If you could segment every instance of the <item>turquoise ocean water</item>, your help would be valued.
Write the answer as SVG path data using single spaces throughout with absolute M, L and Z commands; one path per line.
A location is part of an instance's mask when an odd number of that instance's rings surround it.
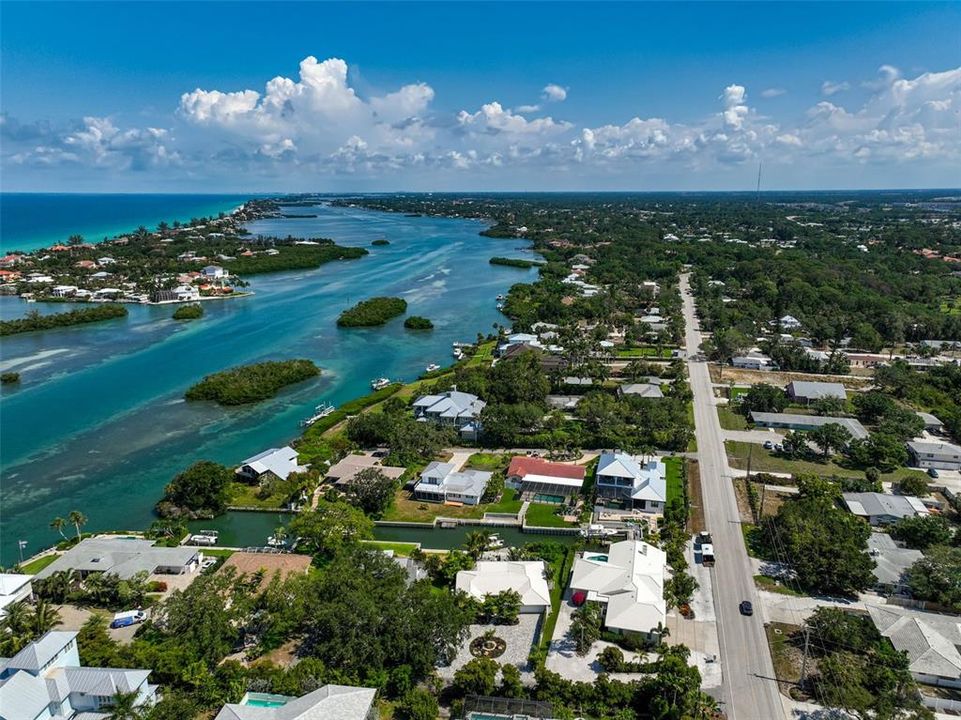
M 90 517 L 86 530 L 141 528 L 152 520 L 151 509 L 172 476 L 195 460 L 207 458 L 232 465 L 263 449 L 288 442 L 299 434 L 299 423 L 321 400 L 339 404 L 366 393 L 371 378 L 414 379 L 428 363 L 450 364 L 452 341 L 468 341 L 506 319 L 497 311 L 495 297 L 516 282 L 533 282 L 537 271 L 489 265 L 491 255 L 531 257 L 526 241 L 489 239 L 478 235 L 484 224 L 468 220 L 418 217 L 318 206 L 318 217 L 259 221 L 249 226 L 252 233 L 330 237 L 345 245 L 368 247 L 372 253 L 363 259 L 328 264 L 317 270 L 250 277 L 253 296 L 205 304 L 205 318 L 187 325 L 170 320 L 170 306 L 130 306 L 128 318 L 99 324 L 4 338 L 0 346 L 0 369 L 20 371 L 23 381 L 18 389 L 3 388 L 0 398 L 0 565 L 16 561 L 17 540 L 26 539 L 28 555 L 58 540 L 49 520 L 77 508 Z M 256 406 L 230 409 L 182 401 L 183 391 L 205 374 L 243 363 L 289 357 L 309 357 L 324 369 L 322 376 Z M 373 295 L 399 295 L 409 302 L 408 312 L 432 318 L 436 329 L 424 334 L 404 330 L 400 318 L 378 329 L 340 330 L 334 321 L 342 309 Z M 14 297 L 0 297 L 0 318 L 17 317 L 34 308 L 44 312 L 61 311 L 63 306 L 27 305 Z M 373 239 L 389 238 L 389 247 L 370 247 Z M 37 217 L 37 232 L 43 236 L 43 217 Z

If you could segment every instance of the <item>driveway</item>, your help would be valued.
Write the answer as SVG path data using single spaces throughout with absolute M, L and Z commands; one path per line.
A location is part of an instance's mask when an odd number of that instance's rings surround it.
M 724 439 L 727 440 L 745 442 L 757 444 L 762 444 L 769 441 L 776 444 L 782 443 L 785 437 L 772 429 L 755 429 L 753 430 L 723 430 Z
M 534 684 L 533 674 L 528 658 L 537 637 L 541 614 L 521 614 L 517 625 L 469 625 L 469 635 L 450 665 L 437 667 L 437 672 L 441 678 L 450 681 L 456 672 L 473 658 L 469 647 L 472 640 L 482 636 L 489 630 L 494 630 L 495 635 L 506 642 L 506 651 L 494 660 L 499 664 L 514 664 L 521 672 L 522 681 L 526 684 Z

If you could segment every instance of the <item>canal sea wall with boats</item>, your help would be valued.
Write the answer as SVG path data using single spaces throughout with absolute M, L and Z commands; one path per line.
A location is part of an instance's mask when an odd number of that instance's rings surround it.
M 528 242 L 479 236 L 485 224 L 472 220 L 418 217 L 320 205 L 309 208 L 314 217 L 263 219 L 248 226 L 253 234 L 331 238 L 341 245 L 367 247 L 371 253 L 362 259 L 329 263 L 318 269 L 251 277 L 252 295 L 234 302 L 207 304 L 204 319 L 187 324 L 172 321 L 169 307 L 130 306 L 128 317 L 100 324 L 24 334 L 4 339 L 0 369 L 21 372 L 21 385 L 2 389 L 0 420 L 2 482 L 0 486 L 0 565 L 16 561 L 18 540 L 26 540 L 29 555 L 60 539 L 49 520 L 78 509 L 89 518 L 85 531 L 146 527 L 165 484 L 178 472 L 200 458 L 233 465 L 264 449 L 283 445 L 299 435 L 300 423 L 324 403 L 338 405 L 369 392 L 370 379 L 412 380 L 430 363 L 450 364 L 452 342 L 471 340 L 507 319 L 497 310 L 495 298 L 516 282 L 533 282 L 538 271 L 489 264 L 491 255 L 531 258 Z M 260 404 L 227 409 L 210 403 L 183 401 L 183 392 L 204 375 L 248 362 L 293 357 L 309 358 L 324 370 L 319 378 L 295 386 Z M 401 317 L 380 328 L 344 329 L 336 327 L 338 313 L 362 299 L 378 295 L 403 297 L 409 313 L 432 319 L 435 330 L 424 332 L 405 331 Z M 20 317 L 31 309 L 54 313 L 62 308 L 0 296 L 0 318 Z M 379 238 L 388 238 L 390 245 L 371 246 Z M 234 512 L 222 520 L 233 523 Z

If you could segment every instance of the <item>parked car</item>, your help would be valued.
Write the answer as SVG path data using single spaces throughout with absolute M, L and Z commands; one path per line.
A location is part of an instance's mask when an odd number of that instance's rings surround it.
M 934 479 L 939 478 L 939 472 L 934 468 L 929 468 L 927 471 L 927 475 L 932 478 Z
M 749 616 L 753 616 L 753 604 L 749 601 L 745 600 L 740 603 L 739 608 L 742 615 Z
M 774 445 L 773 441 L 768 440 L 763 443 L 763 447 L 766 449 L 770 450 L 774 448 Z

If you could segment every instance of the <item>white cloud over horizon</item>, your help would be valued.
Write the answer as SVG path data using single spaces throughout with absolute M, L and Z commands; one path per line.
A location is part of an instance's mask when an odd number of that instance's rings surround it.
M 66 167 L 115 177 L 150 171 L 159 177 L 197 184 L 241 177 L 253 187 L 278 183 L 310 190 L 318 178 L 351 179 L 388 186 L 437 187 L 438 179 L 512 187 L 517 181 L 544 178 L 543 187 L 575 182 L 686 176 L 696 172 L 725 178 L 739 166 L 763 159 L 766 167 L 784 167 L 785 177 L 812 177 L 829 172 L 864 177 L 869 167 L 889 169 L 894 179 L 907 167 L 919 177 L 936 168 L 939 176 L 950 177 L 950 167 L 961 163 L 961 136 L 957 128 L 961 99 L 961 67 L 904 78 L 895 66 L 883 65 L 875 77 L 857 84 L 867 99 L 848 107 L 834 98 L 852 87 L 852 83 L 824 81 L 820 95 L 800 116 L 774 118 L 753 107 L 750 87 L 735 81 L 720 89 L 712 109 L 698 119 L 679 122 L 667 117 L 636 117 L 590 125 L 545 112 L 539 103 L 507 107 L 495 97 L 455 110 L 438 107 L 437 93 L 427 82 L 414 81 L 387 92 L 365 95 L 350 84 L 348 62 L 334 57 L 322 61 L 310 55 L 301 62 L 297 79 L 277 75 L 261 89 L 196 89 L 184 92 L 162 127 L 126 127 L 109 112 L 59 128 L 0 115 L 3 138 L 2 165 L 7 178 Z M 541 102 L 566 109 L 567 88 L 551 82 L 541 89 Z M 754 90 L 761 99 L 784 95 L 784 88 L 772 87 Z

